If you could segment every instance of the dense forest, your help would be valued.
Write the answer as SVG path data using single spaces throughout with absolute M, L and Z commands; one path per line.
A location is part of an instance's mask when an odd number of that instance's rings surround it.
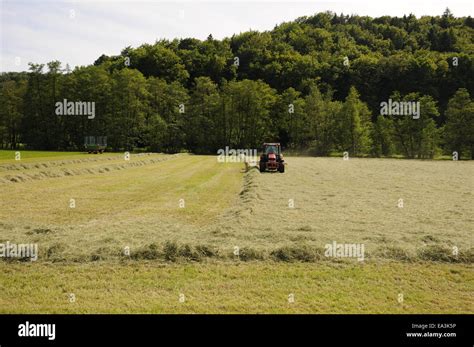
M 126 46 L 118 56 L 100 56 L 92 65 L 77 67 L 73 70 L 58 61 L 41 64 L 30 63 L 29 72 L 1 73 L 0 78 L 0 147 L 54 150 L 79 150 L 83 148 L 84 136 L 107 136 L 110 150 L 127 150 L 138 149 L 167 152 L 215 153 L 220 148 L 259 148 L 264 141 L 280 141 L 284 147 L 307 151 L 315 156 L 347 151 L 354 156 L 404 156 L 408 158 L 430 158 L 455 151 L 463 158 L 474 158 L 474 103 L 471 97 L 474 89 L 474 21 L 471 17 L 456 17 L 447 9 L 441 16 L 417 18 L 413 16 L 375 18 L 326 12 L 280 24 L 269 32 L 248 31 L 217 41 L 211 35 L 204 41 L 192 38 L 159 41 L 134 48 Z M 55 104 L 64 100 L 95 102 L 95 117 L 57 114 Z M 420 116 L 381 115 L 381 102 L 396 101 L 419 102 Z

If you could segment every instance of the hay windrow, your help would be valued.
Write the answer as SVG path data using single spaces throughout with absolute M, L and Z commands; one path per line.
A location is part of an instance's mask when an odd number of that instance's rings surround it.
M 75 164 L 89 162 L 96 162 L 101 160 L 94 158 L 87 158 L 83 159 L 54 162 L 51 164 L 36 164 L 29 166 L 27 170 L 31 170 L 33 171 L 23 171 L 21 173 L 13 174 L 8 174 L 3 177 L 0 177 L 0 184 L 11 183 L 19 183 L 28 181 L 63 177 L 70 176 L 77 176 L 87 174 L 102 174 L 119 170 L 149 165 L 176 158 L 178 154 L 165 156 L 154 158 L 147 158 L 140 160 L 132 160 L 128 162 L 119 164 L 119 163 L 112 164 L 89 168 L 88 167 L 75 169 L 60 167 L 70 164 Z M 152 153 L 142 153 L 134 155 L 140 158 L 152 155 Z M 58 169 L 52 170 L 48 170 L 34 171 L 32 169 L 45 168 L 53 167 Z M 105 160 L 112 160 L 123 159 L 123 155 L 119 157 L 106 157 Z M 9 170 L 23 170 L 20 168 L 26 164 L 22 164 L 14 168 L 10 168 Z
M 0 165 L 0 171 L 18 171 L 31 170 L 45 168 L 52 168 L 59 167 L 76 164 L 87 163 L 92 163 L 104 161 L 111 161 L 116 160 L 123 159 L 123 155 L 111 156 L 102 156 L 98 155 L 97 157 L 92 157 L 76 159 L 62 160 L 53 160 L 41 163 L 28 163 L 10 164 L 6 164 Z M 154 153 L 138 153 L 133 155 L 133 157 L 137 157 L 139 158 L 156 155 Z

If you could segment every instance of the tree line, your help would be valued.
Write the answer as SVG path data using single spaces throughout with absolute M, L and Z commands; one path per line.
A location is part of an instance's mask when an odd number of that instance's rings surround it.
M 417 18 L 413 16 L 376 18 L 339 15 L 327 12 L 281 24 L 266 32 L 249 31 L 221 40 L 215 40 L 211 35 L 204 41 L 193 39 L 162 40 L 135 48 L 127 47 L 117 56 L 101 56 L 92 65 L 77 67 L 72 71 L 57 61 L 41 64 L 30 64 L 29 72 L 0 74 L 0 147 L 57 150 L 81 150 L 86 135 L 108 136 L 108 146 L 114 150 L 130 150 L 138 148 L 155 151 L 176 152 L 185 150 L 197 153 L 215 153 L 220 148 L 259 148 L 264 141 L 279 141 L 286 147 L 307 150 L 314 155 L 329 155 L 334 152 L 346 151 L 353 155 L 387 156 L 402 155 L 408 158 L 431 158 L 456 151 L 460 156 L 474 158 L 474 103 L 472 99 L 474 68 L 474 29 L 472 17 L 456 18 L 447 9 L 442 16 Z M 59 115 L 55 112 L 55 103 L 70 100 L 95 102 L 95 117 Z M 394 101 L 419 103 L 420 116 L 381 115 L 381 102 Z

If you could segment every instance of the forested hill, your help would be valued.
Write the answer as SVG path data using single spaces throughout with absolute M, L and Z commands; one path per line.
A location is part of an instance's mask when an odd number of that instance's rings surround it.
M 267 32 L 244 32 L 222 40 L 215 40 L 211 35 L 203 41 L 191 38 L 159 41 L 134 48 L 126 46 L 118 56 L 101 56 L 91 65 L 70 71 L 56 61 L 44 65 L 32 63 L 29 74 L 2 74 L 0 137 L 3 146 L 16 147 L 20 144 L 39 149 L 64 149 L 81 148 L 85 135 L 106 135 L 113 150 L 143 147 L 153 150 L 173 152 L 183 150 L 212 153 L 226 145 L 237 148 L 256 148 L 264 141 L 280 141 L 286 146 L 309 149 L 316 155 L 327 155 L 334 151 L 348 151 L 354 155 L 389 156 L 395 154 L 424 158 L 454 151 L 469 157 L 474 156 L 474 105 L 470 96 L 474 89 L 474 20 L 470 17 L 455 17 L 447 10 L 441 16 L 417 18 L 413 16 L 375 18 L 321 13 L 279 25 Z M 64 100 L 95 102 L 95 118 L 55 115 L 55 102 Z M 381 103 L 389 99 L 420 103 L 421 113 L 419 118 L 398 115 L 380 116 Z

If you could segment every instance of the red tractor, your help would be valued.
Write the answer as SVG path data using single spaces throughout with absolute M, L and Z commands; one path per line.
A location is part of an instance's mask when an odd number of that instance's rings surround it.
M 260 172 L 264 172 L 267 171 L 284 173 L 285 169 L 285 165 L 281 151 L 280 143 L 263 143 L 263 152 L 260 157 L 259 166 Z

